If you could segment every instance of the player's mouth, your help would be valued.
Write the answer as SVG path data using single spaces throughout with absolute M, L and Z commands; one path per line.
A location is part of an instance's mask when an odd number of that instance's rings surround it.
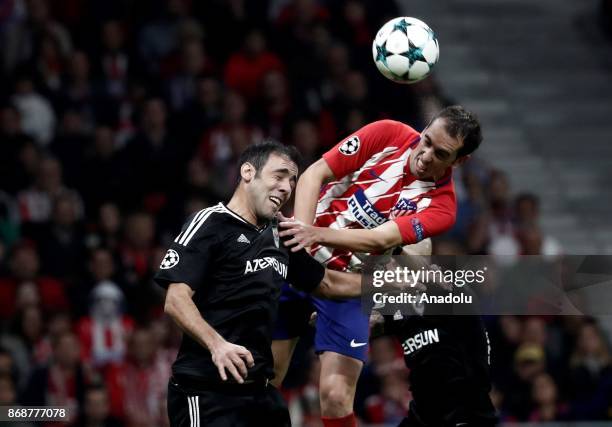
M 281 207 L 282 203 L 282 202 L 281 198 L 274 196 L 270 196 L 269 199 L 275 206 L 277 209 Z
M 421 159 L 421 156 L 418 156 L 416 160 L 416 171 L 420 174 L 422 174 L 426 172 L 427 168 L 423 163 Z

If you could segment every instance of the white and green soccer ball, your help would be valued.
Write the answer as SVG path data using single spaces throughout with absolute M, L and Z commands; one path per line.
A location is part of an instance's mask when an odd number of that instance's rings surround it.
M 409 84 L 417 82 L 428 76 L 439 58 L 439 45 L 434 33 L 429 26 L 422 21 L 411 17 L 397 17 L 384 24 L 377 33 L 372 46 L 374 62 L 381 73 L 390 80 L 398 83 Z

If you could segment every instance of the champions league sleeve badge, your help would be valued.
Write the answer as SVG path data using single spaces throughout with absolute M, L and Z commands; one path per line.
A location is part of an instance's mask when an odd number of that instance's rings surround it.
M 343 142 L 338 148 L 339 152 L 345 155 L 350 156 L 355 154 L 358 152 L 360 145 L 360 140 L 358 136 L 354 135 L 355 136 L 350 137 Z

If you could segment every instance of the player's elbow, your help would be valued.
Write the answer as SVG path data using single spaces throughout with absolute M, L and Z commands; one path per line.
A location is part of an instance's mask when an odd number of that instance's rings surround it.
M 300 178 L 300 181 L 307 182 L 320 186 L 330 181 L 333 177 L 333 173 L 325 160 L 321 158 L 307 168 L 304 172 Z
M 166 294 L 166 296 L 164 304 L 164 312 L 168 315 L 173 318 L 176 312 L 176 296 L 172 293 L 168 291 Z

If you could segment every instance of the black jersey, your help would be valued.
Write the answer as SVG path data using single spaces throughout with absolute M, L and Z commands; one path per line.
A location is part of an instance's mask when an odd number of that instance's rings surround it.
M 165 287 L 172 283 L 186 283 L 195 291 L 193 299 L 203 318 L 227 341 L 245 347 L 252 353 L 255 364 L 249 370 L 248 377 L 253 378 L 273 377 L 273 360 L 271 350 L 271 335 L 275 319 L 281 286 L 287 280 L 300 289 L 310 292 L 319 282 L 305 281 L 289 268 L 290 253 L 279 240 L 276 224 L 272 222 L 259 229 L 220 203 L 215 206 L 203 210 L 189 218 L 168 250 L 155 277 L 157 283 Z M 222 381 L 211 357 L 211 353 L 188 335 L 184 334 L 178 355 L 172 369 L 174 375 L 199 377 L 208 382 Z
M 402 346 L 406 365 L 410 370 L 410 386 L 413 397 L 410 407 L 409 425 L 434 425 L 438 426 L 473 425 L 494 425 L 496 418 L 495 410 L 489 398 L 489 393 L 491 386 L 489 374 L 490 347 L 486 331 L 479 316 L 471 315 L 462 316 L 418 315 L 404 317 L 385 316 L 385 331 L 398 338 Z

